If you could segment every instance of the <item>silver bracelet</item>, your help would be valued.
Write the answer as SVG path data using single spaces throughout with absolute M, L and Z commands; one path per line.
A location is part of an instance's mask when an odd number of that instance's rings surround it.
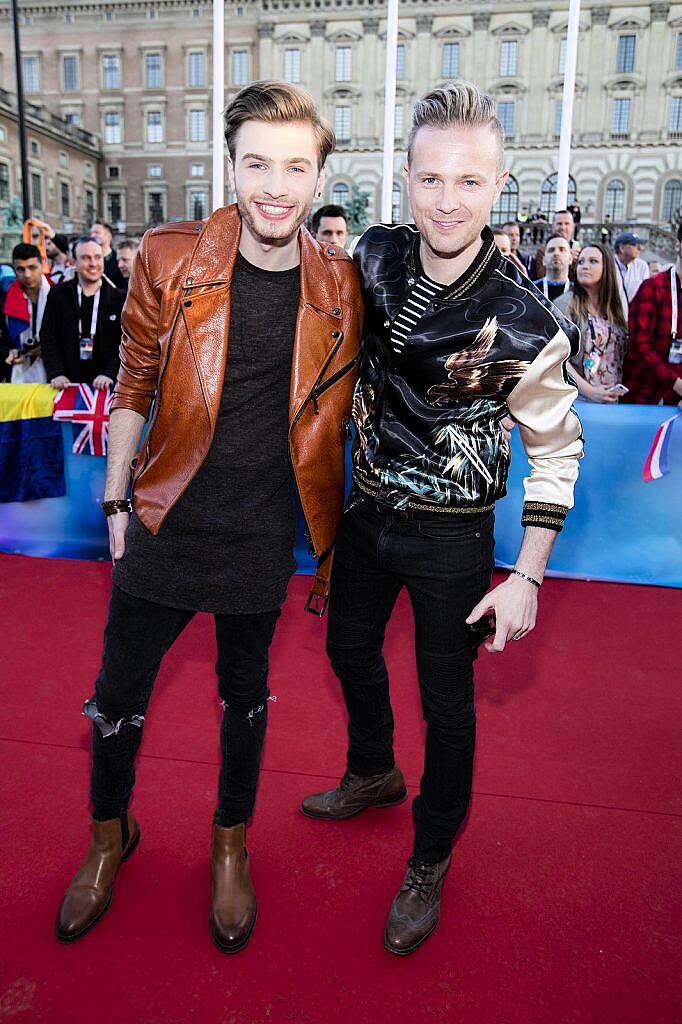
M 538 589 L 539 589 L 542 584 L 533 578 L 516 569 L 512 569 L 511 573 L 516 575 L 527 581 L 532 584 Z

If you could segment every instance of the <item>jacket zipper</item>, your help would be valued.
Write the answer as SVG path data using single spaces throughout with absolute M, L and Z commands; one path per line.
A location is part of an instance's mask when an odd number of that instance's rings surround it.
M 145 457 L 143 466 L 136 478 L 131 490 L 133 496 L 138 482 L 147 467 L 150 457 L 150 446 L 151 436 L 160 411 L 160 397 L 162 380 L 165 373 L 169 358 L 171 341 L 175 331 L 180 313 L 180 307 L 178 306 L 169 337 L 169 341 L 164 361 L 158 380 L 155 398 L 155 406 L 154 413 L 147 432 L 147 439 L 145 443 Z M 187 289 L 184 294 L 187 295 Z
M 311 395 L 314 413 L 319 415 L 318 399 L 328 388 L 334 385 L 337 381 L 348 373 L 357 363 L 360 357 L 360 352 L 358 352 L 353 359 L 318 387 L 314 387 Z
M 303 413 L 309 401 L 312 401 L 315 414 L 320 414 L 317 405 L 317 396 L 321 391 L 326 390 L 326 386 L 319 387 L 319 383 L 345 339 L 342 331 L 339 339 L 327 358 L 312 388 L 292 422 L 289 429 L 289 440 L 295 426 Z M 291 456 L 291 450 L 289 445 L 289 459 L 294 480 L 304 521 L 306 537 L 312 557 L 317 559 L 318 555 L 314 548 L 312 540 L 312 533 L 306 517 L 301 496 L 301 490 L 299 485 L 293 460 Z M 359 352 L 354 359 L 324 383 L 329 386 L 341 375 L 349 371 L 359 357 Z

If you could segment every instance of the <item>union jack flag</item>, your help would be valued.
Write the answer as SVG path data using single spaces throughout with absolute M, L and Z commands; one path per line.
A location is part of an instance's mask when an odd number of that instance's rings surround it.
M 76 455 L 86 452 L 95 455 L 106 455 L 109 417 L 112 395 L 110 390 L 97 390 L 86 384 L 77 384 L 64 389 L 55 402 L 53 416 L 57 420 L 71 422 L 74 426 L 74 439 L 72 450 Z

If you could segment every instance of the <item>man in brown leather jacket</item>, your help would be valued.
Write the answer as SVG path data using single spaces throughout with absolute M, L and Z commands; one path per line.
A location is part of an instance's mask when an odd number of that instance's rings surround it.
M 161 659 L 198 609 L 216 614 L 218 688 L 223 705 L 221 728 L 222 763 L 213 831 L 210 930 L 220 951 L 235 953 L 248 943 L 258 911 L 245 844 L 245 825 L 253 811 L 267 717 L 268 650 L 293 568 L 294 512 L 292 490 L 297 491 L 319 567 L 307 606 L 321 614 L 324 609 L 333 543 L 343 504 L 345 422 L 349 415 L 359 349 L 362 309 L 355 265 L 339 248 L 319 245 L 302 226 L 323 183 L 323 166 L 336 140 L 309 97 L 287 84 L 257 83 L 239 92 L 224 115 L 231 182 L 238 204 L 217 210 L 207 221 L 165 225 L 146 234 L 134 266 L 122 322 L 121 366 L 112 407 L 104 511 L 108 516 L 114 580 L 99 677 L 83 712 L 93 721 L 92 834 L 89 850 L 63 901 L 56 926 L 57 938 L 68 943 L 87 933 L 109 907 L 117 870 L 138 844 L 140 829 L 129 808 L 145 715 Z M 141 449 L 143 429 L 153 404 L 153 415 Z

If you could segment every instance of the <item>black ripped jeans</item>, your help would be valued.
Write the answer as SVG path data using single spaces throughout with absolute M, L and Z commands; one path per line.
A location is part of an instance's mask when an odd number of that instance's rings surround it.
M 92 700 L 86 704 L 85 712 L 93 721 L 91 793 L 94 819 L 107 820 L 123 815 L 128 807 L 135 781 L 135 759 L 142 740 L 143 724 L 161 660 L 196 613 L 168 607 L 130 595 L 114 586 L 105 630 L 102 664 Z M 257 614 L 234 615 L 216 614 L 218 692 L 223 704 L 221 727 L 221 747 L 222 759 L 214 824 L 227 828 L 245 822 L 253 813 L 267 719 L 269 650 L 280 611 L 276 610 Z
M 424 720 L 427 724 L 425 762 L 420 791 L 412 806 L 416 828 L 413 852 L 418 859 L 435 864 L 448 856 L 456 833 L 465 816 L 470 801 L 475 741 L 475 718 L 472 656 L 468 647 L 465 619 L 489 587 L 493 568 L 493 513 L 408 519 L 364 499 L 344 513 L 336 543 L 331 582 L 327 650 L 333 668 L 340 681 L 349 717 L 348 771 L 363 777 L 386 772 L 394 766 L 393 743 L 394 722 L 389 693 L 389 680 L 382 652 L 385 629 L 400 590 L 406 586 L 414 613 L 417 672 Z

